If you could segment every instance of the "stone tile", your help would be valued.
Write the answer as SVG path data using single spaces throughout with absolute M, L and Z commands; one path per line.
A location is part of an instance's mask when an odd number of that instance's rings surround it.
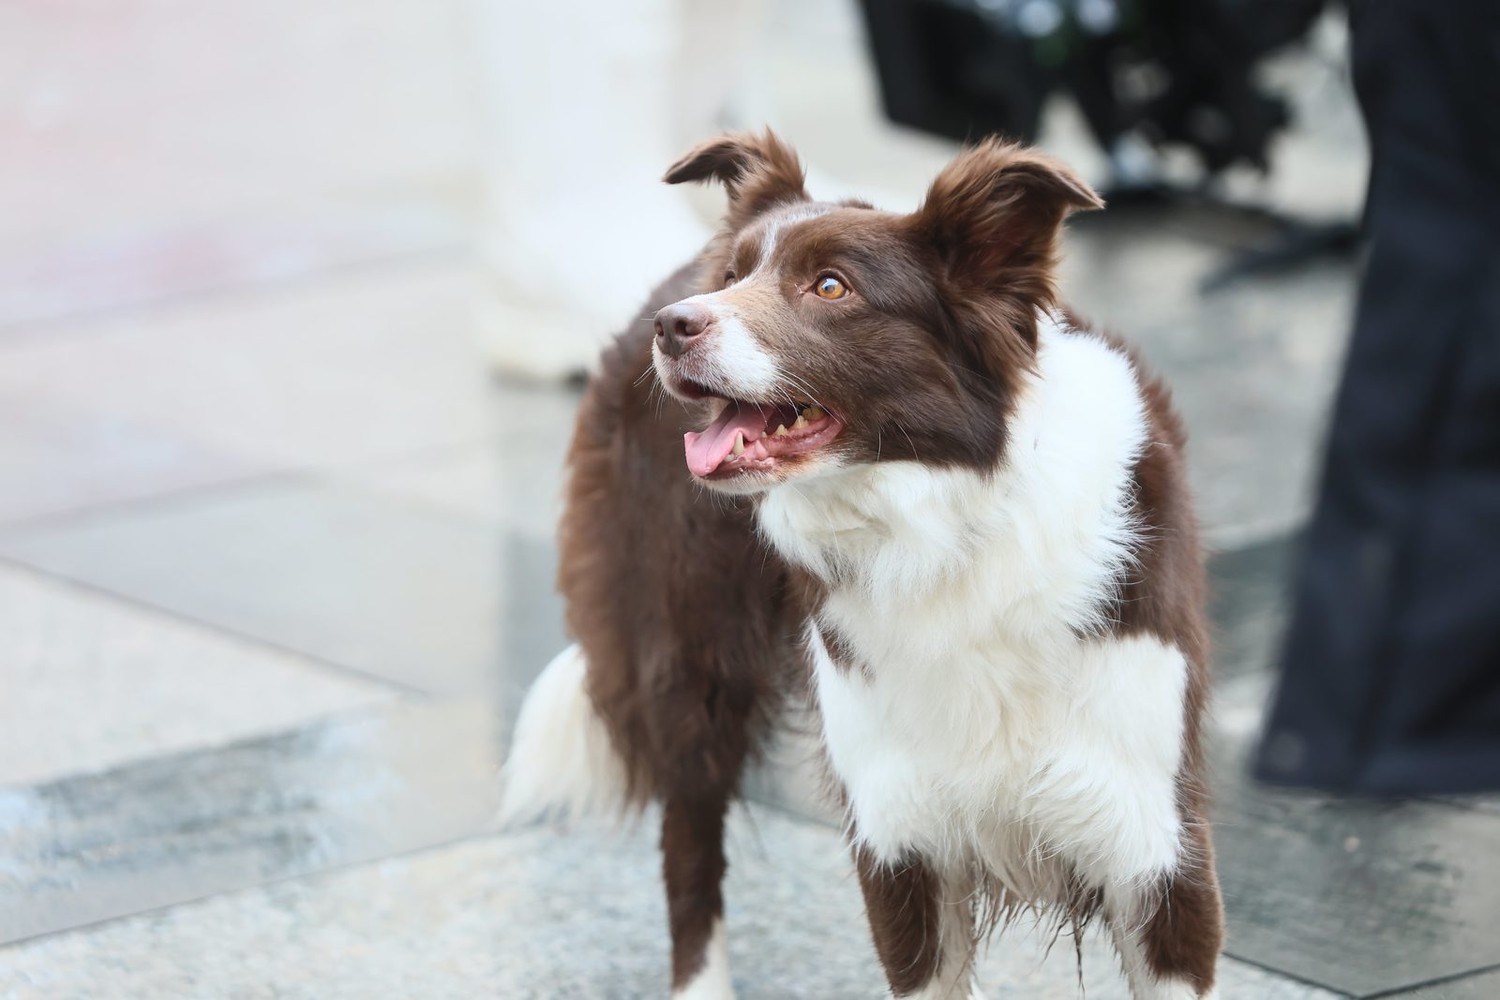
M 1288 591 L 1295 568 L 1300 535 L 1285 534 L 1212 554 L 1209 561 L 1210 616 L 1214 626 L 1213 672 L 1216 682 L 1221 684 L 1238 677 L 1275 671 L 1279 666 L 1280 645 L 1289 609 Z
M 1257 786 L 1248 781 L 1245 761 L 1274 688 L 1276 657 L 1285 620 L 1285 585 L 1295 561 L 1296 539 L 1289 537 L 1246 546 L 1217 556 L 1210 564 L 1219 646 L 1211 744 L 1216 764 L 1212 785 L 1219 867 L 1229 916 L 1230 954 L 1358 997 L 1427 981 L 1500 961 L 1500 943 L 1490 931 L 1500 917 L 1500 878 L 1487 845 L 1500 841 L 1500 815 L 1446 804 L 1337 799 Z
M 366 270 L 250 297 L 200 301 L 68 327 L 46 339 L 28 338 L 2 346 L 0 396 L 21 390 L 75 412 L 148 427 L 189 428 L 195 442 L 281 467 L 351 463 L 489 439 L 505 424 L 470 329 L 470 272 L 464 264 L 436 262 Z
M 501 385 L 495 391 L 505 428 L 495 440 L 406 459 L 332 470 L 328 476 L 389 495 L 403 497 L 491 523 L 539 541 L 551 542 L 555 537 L 565 482 L 565 460 L 580 396 L 574 391 Z
M 1336 799 L 1250 786 L 1245 779 L 1242 747 L 1220 754 L 1223 761 L 1214 784 L 1216 845 L 1229 919 L 1229 952 L 1238 957 L 1357 997 L 1410 986 L 1500 963 L 1500 940 L 1493 931 L 1500 918 L 1500 874 L 1494 863 L 1494 844 L 1500 841 L 1500 816 L 1427 802 L 1389 802 Z
M 166 227 L 159 224 L 143 230 L 89 237 L 43 251 L 29 247 L 9 259 L 0 258 L 0 336 L 40 335 L 56 322 L 103 311 L 136 308 L 181 297 L 249 288 L 347 267 L 463 250 L 469 238 L 467 222 L 454 208 L 437 199 L 345 204 L 331 200 L 314 206 L 286 206 L 273 218 L 220 219 L 212 223 Z
M 299 879 L 0 950 L 0 988 L 17 996 L 86 995 L 105 989 L 113 995 L 188 996 L 212 982 L 216 994 L 241 997 L 379 997 L 634 998 L 664 994 L 668 974 L 665 918 L 654 833 L 649 823 L 620 836 L 542 828 L 464 843 L 313 879 Z M 756 809 L 731 823 L 727 916 L 735 982 L 742 1000 L 800 997 L 839 1000 L 882 995 L 880 973 L 866 932 L 856 881 L 836 832 Z M 1095 936 L 1086 940 L 1081 990 L 1072 949 L 1064 941 L 1044 959 L 1044 942 L 1022 933 L 987 950 L 981 970 L 987 997 L 1044 1000 L 1079 997 L 1123 1000 L 1126 994 L 1112 957 Z M 1225 995 L 1271 1000 L 1331 1000 L 1331 996 L 1226 959 L 1222 973 Z
M 563 452 L 551 446 L 541 447 L 504 441 L 446 451 L 440 455 L 382 464 L 379 468 L 354 470 L 330 477 L 354 482 L 375 492 L 412 501 L 512 530 L 551 545 L 555 538 L 564 487 Z
M 1446 801 L 1452 804 L 1488 812 L 1500 815 L 1500 794 L 1490 793 L 1480 794 L 1442 797 L 1442 801 Z
M 88 4 L 7 5 L 0 13 L 0 144 L 0 218 L 6 219 L 0 258 L 17 249 L 58 246 L 93 237 L 258 213 L 264 218 L 291 202 L 437 188 L 470 170 L 477 157 L 475 63 L 463 6 L 458 0 L 330 0 L 313 8 L 296 0 L 271 0 L 253 5 L 183 6 L 170 0 L 141 0 L 127 15 L 102 14 Z
M 101 515 L 0 538 L 0 552 L 19 561 L 193 619 L 408 687 L 440 693 L 497 691 L 523 684 L 563 645 L 560 604 L 553 590 L 554 555 L 550 546 L 493 527 L 394 499 L 306 480 L 291 480 L 176 499 L 113 515 Z
M 228 636 L 10 566 L 0 565 L 0 633 L 6 637 L 0 668 L 0 786 L 33 783 L 86 771 L 98 771 L 137 759 L 223 743 L 304 723 L 318 716 L 368 706 L 391 698 L 391 689 L 334 672 L 300 658 Z
M 1491 1000 L 1500 995 L 1500 969 L 1464 977 L 1395 994 L 1381 994 L 1391 1000 Z
M 144 425 L 118 416 L 59 405 L 31 391 L 0 391 L 0 522 L 60 514 L 244 478 L 266 471 L 267 465 L 223 448 L 205 445 L 180 428 Z
M 77 777 L 33 788 L 0 791 L 0 899 L 25 901 L 25 906 L 0 905 L 0 940 L 14 941 L 264 882 L 447 842 L 480 831 L 495 809 L 501 729 L 496 709 L 484 702 L 438 703 L 394 704 L 230 747 L 140 762 L 102 774 Z M 1 996 L 25 983 L 18 968 L 0 956 Z M 96 996 L 103 983 L 79 984 L 49 995 Z M 122 983 L 107 996 L 146 995 Z M 149 968 L 156 960 L 143 954 L 123 962 Z M 122 959 L 100 956 L 107 967 Z M 234 995 L 215 983 L 216 995 Z

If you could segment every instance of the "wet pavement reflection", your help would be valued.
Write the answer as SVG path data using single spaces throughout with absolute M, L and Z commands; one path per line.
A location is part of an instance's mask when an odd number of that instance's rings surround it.
M 13 941 L 231 890 L 452 841 L 484 830 L 495 809 L 503 730 L 498 707 L 484 701 L 413 701 L 325 721 L 303 729 L 212 750 L 154 759 L 100 774 L 80 776 L 29 789 L 0 790 L 0 941 Z

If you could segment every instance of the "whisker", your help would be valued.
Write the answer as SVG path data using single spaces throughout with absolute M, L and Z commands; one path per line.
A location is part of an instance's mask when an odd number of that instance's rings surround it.
M 814 393 L 811 388 L 799 377 L 792 373 L 783 371 L 779 373 L 778 378 L 783 379 L 790 383 L 792 387 L 808 395 L 808 401 L 824 409 L 828 409 Z

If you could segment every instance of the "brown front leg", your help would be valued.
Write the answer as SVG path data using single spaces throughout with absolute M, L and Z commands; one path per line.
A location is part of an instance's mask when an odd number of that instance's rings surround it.
M 1224 939 L 1224 918 L 1207 826 L 1201 817 L 1192 814 L 1186 824 L 1182 855 L 1177 868 L 1157 885 L 1130 898 L 1116 900 L 1109 917 L 1113 936 L 1131 986 L 1133 1000 L 1205 1000 L 1215 997 L 1216 970 Z
M 727 796 L 670 799 L 665 805 L 661 842 L 672 945 L 672 995 L 711 998 L 732 998 L 723 915 L 722 882 L 726 868 L 723 840 Z
M 969 902 L 970 888 L 942 878 L 926 861 L 914 855 L 893 864 L 880 863 L 866 849 L 856 848 L 854 855 L 874 944 L 894 996 L 964 1000 L 969 996 L 973 953 L 973 919 Z

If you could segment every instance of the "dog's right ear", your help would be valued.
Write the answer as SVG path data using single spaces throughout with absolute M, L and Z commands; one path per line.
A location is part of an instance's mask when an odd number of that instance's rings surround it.
M 998 281 L 1015 288 L 1031 279 L 1050 290 L 1060 228 L 1067 216 L 1076 211 L 1103 208 L 1103 202 L 1092 188 L 1061 162 L 1020 145 L 992 138 L 962 153 L 936 177 L 924 202 L 912 218 L 917 229 L 939 251 L 953 276 L 988 287 Z
M 724 185 L 730 200 L 728 222 L 731 228 L 739 228 L 751 219 L 775 205 L 810 200 L 804 188 L 805 172 L 794 150 L 768 129 L 758 135 L 751 133 L 729 133 L 696 146 L 669 169 L 663 179 L 669 184 L 716 179 Z

